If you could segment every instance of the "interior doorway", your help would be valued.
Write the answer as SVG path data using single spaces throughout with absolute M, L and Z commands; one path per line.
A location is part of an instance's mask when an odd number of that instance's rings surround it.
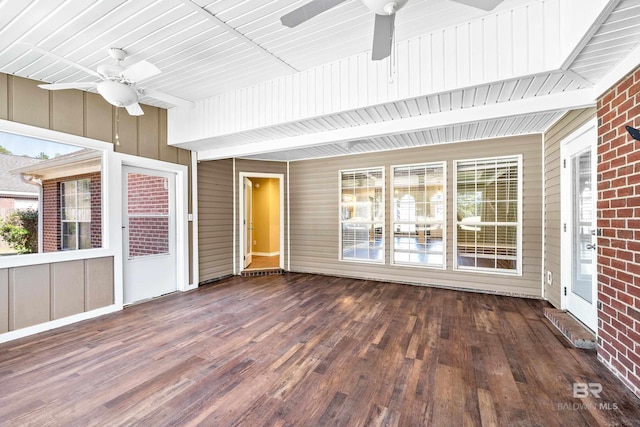
M 595 123 L 590 123 L 586 128 L 582 128 L 562 143 L 562 173 L 561 177 L 562 193 L 562 265 L 563 307 L 593 331 L 597 332 L 597 228 L 596 201 L 597 197 L 596 158 L 596 146 L 597 136 Z
M 240 173 L 241 186 L 240 203 L 240 234 L 239 242 L 241 247 L 239 251 L 241 271 L 284 268 L 284 223 L 283 219 L 284 191 L 283 186 L 284 176 L 280 174 L 256 173 Z

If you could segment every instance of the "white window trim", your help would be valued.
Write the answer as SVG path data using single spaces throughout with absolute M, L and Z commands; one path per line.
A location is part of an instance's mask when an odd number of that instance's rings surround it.
M 522 260 L 523 256 L 522 251 L 523 229 L 523 207 L 524 203 L 523 198 L 523 158 L 522 154 L 515 155 L 495 156 L 479 158 L 461 159 L 453 161 L 453 211 L 454 215 L 453 230 L 453 271 L 495 275 L 514 276 L 522 276 Z M 478 161 L 499 160 L 502 159 L 516 159 L 518 166 L 518 207 L 517 236 L 516 249 L 517 253 L 516 266 L 516 270 L 507 270 L 493 269 L 481 267 L 460 267 L 458 264 L 458 246 L 457 201 L 458 197 L 457 186 L 458 181 L 457 176 L 458 164 L 462 163 Z M 500 225 L 500 223 L 495 224 Z
M 338 260 L 342 262 L 371 264 L 382 265 L 386 264 L 386 170 L 385 166 L 374 166 L 372 167 L 368 167 L 348 169 L 342 169 L 338 171 L 338 209 L 337 213 L 338 217 L 338 239 L 339 247 Z M 382 210 L 382 246 L 381 250 L 383 255 L 381 260 L 363 259 L 350 258 L 344 259 L 343 257 L 342 232 L 343 227 L 342 212 L 342 173 L 347 172 L 372 171 L 370 170 L 381 170 L 382 174 L 381 178 L 383 183 L 381 187 L 382 191 L 382 202 L 381 206 Z
M 447 261 L 447 207 L 448 203 L 447 184 L 447 161 L 434 161 L 436 162 L 414 163 L 410 164 L 390 165 L 391 175 L 391 198 L 390 202 L 393 210 L 393 198 L 395 194 L 395 172 L 396 168 L 419 166 L 429 167 L 432 166 L 441 166 L 443 170 L 443 210 L 444 208 L 442 224 L 443 263 L 439 266 L 414 263 L 410 263 L 394 262 L 395 242 L 394 236 L 395 224 L 394 214 L 390 219 L 390 225 L 392 232 L 390 238 L 390 265 L 404 267 L 431 269 L 440 270 L 446 270 Z

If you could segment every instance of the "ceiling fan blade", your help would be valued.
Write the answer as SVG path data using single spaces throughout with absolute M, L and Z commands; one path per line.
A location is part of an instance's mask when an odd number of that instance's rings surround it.
M 76 63 L 68 59 L 54 53 L 50 52 L 35 45 L 24 43 L 27 46 L 32 50 L 36 51 L 46 56 L 48 56 L 66 64 L 76 68 L 96 77 L 101 78 L 100 74 L 96 71 Z
M 342 3 L 347 0 L 313 0 L 308 3 L 282 16 L 280 19 L 283 25 L 292 28 Z
M 139 103 L 136 102 L 125 107 L 129 115 L 134 116 L 140 116 L 144 115 L 144 113 Z
M 44 84 L 38 85 L 40 88 L 50 90 L 78 89 L 84 89 L 95 88 L 98 84 L 94 82 L 73 82 L 71 83 L 64 83 Z
M 487 11 L 493 10 L 496 6 L 500 4 L 503 0 L 452 0 L 452 1 Z
M 394 27 L 395 13 L 390 15 L 383 15 L 375 14 L 374 34 L 372 52 L 372 60 L 380 60 L 389 56 L 392 48 Z
M 147 61 L 143 60 L 133 64 L 125 69 L 120 75 L 130 82 L 139 82 L 154 76 L 162 72 L 154 65 Z
M 193 102 L 188 100 L 161 92 L 151 89 L 144 89 L 140 90 L 141 94 L 172 104 L 176 106 L 188 107 L 189 108 L 194 106 Z

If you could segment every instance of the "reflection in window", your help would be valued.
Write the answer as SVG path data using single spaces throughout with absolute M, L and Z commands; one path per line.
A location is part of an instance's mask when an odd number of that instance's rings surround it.
M 341 216 L 340 220 L 341 226 L 340 236 L 341 246 L 341 260 L 354 260 L 384 262 L 384 173 L 383 168 L 372 168 L 346 171 L 341 171 Z
M 393 236 L 392 263 L 397 264 L 404 264 L 421 266 L 444 267 L 444 246 L 443 235 L 445 215 L 444 194 L 445 183 L 444 172 L 444 162 L 393 167 L 393 209 L 394 213 L 392 226 Z
M 0 222 L 17 212 L 34 212 L 37 219 L 34 226 L 28 230 L 27 236 L 39 243 L 30 252 L 47 252 L 102 247 L 101 165 L 102 151 L 48 141 L 0 131 Z M 15 247 L 0 239 L 0 255 L 18 252 Z
M 456 162 L 456 199 L 457 235 L 455 243 L 456 264 L 458 269 L 467 269 L 509 272 L 518 272 L 520 262 L 518 250 L 519 243 L 520 175 L 520 157 L 507 157 L 503 158 L 473 160 Z

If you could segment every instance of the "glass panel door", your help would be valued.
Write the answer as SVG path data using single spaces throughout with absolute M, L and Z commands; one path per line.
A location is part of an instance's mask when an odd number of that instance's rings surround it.
M 594 232 L 593 223 L 593 196 L 591 174 L 591 150 L 574 155 L 571 160 L 572 188 L 573 225 L 572 230 L 572 259 L 575 261 L 572 266 L 572 280 L 571 284 L 572 292 L 587 302 L 592 303 L 593 254 L 595 246 L 592 242 Z

